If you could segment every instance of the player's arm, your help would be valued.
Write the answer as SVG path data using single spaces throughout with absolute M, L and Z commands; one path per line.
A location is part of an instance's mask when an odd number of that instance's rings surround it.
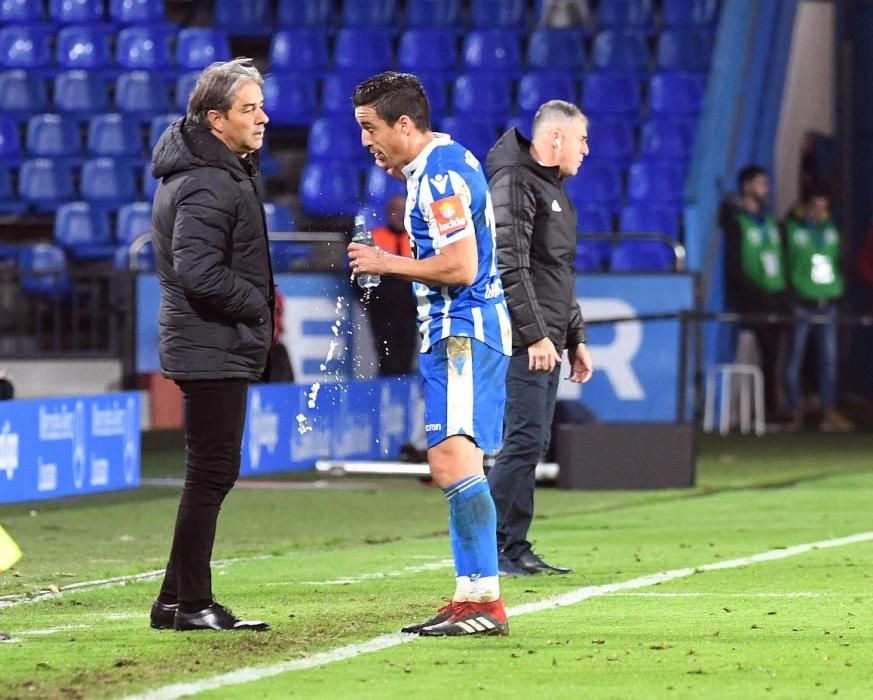
M 421 260 L 390 254 L 380 249 L 356 244 L 349 244 L 349 256 L 354 274 L 374 274 L 395 276 L 406 280 L 419 282 L 431 286 L 470 286 L 475 280 L 478 267 L 478 256 L 475 236 L 466 236 L 440 248 L 437 254 Z

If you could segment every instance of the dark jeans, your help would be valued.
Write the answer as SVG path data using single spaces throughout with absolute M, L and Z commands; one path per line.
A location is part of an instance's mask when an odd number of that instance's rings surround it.
M 560 370 L 560 365 L 548 374 L 528 370 L 528 349 L 523 348 L 512 356 L 506 378 L 506 404 L 504 416 L 504 445 L 487 476 L 497 512 L 497 548 L 512 560 L 531 547 L 527 537 L 534 511 L 535 467 L 548 449 Z
M 761 356 L 761 364 L 764 381 L 765 399 L 765 410 L 769 416 L 776 416 L 785 411 L 787 402 L 785 377 L 788 352 L 788 330 L 782 325 L 757 325 L 750 327 L 757 340 Z
M 821 407 L 824 412 L 832 410 L 836 403 L 838 364 L 837 339 L 837 305 L 827 304 L 817 308 L 795 305 L 793 311 L 798 320 L 793 328 L 791 353 L 787 371 L 788 395 L 789 406 L 793 411 L 802 408 L 801 372 L 809 334 L 813 334 L 817 342 L 818 386 L 821 399 Z M 830 323 L 813 326 L 804 319 L 813 314 L 829 317 Z
M 224 499 L 233 486 L 239 474 L 241 445 L 245 419 L 248 381 L 243 379 L 177 381 L 183 395 L 186 442 L 186 477 L 179 505 L 170 557 L 161 589 L 161 600 L 175 599 L 185 604 L 212 599 L 210 564 L 219 510 Z
M 369 301 L 364 304 L 369 318 L 377 352 L 379 376 L 403 375 L 411 373 L 417 346 L 417 331 L 415 303 L 409 283 L 402 280 L 383 277 L 380 285 L 372 290 Z

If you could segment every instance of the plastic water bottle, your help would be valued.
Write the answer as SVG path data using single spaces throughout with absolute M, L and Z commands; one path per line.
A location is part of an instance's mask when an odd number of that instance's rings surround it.
M 375 243 L 371 231 L 367 228 L 364 216 L 359 214 L 355 216 L 352 242 L 374 247 Z M 372 274 L 361 274 L 356 276 L 357 282 L 359 286 L 366 289 L 375 287 L 379 285 L 381 281 L 381 276 Z

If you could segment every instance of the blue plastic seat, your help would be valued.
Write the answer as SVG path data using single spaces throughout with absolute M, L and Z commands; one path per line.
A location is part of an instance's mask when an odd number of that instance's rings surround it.
M 311 76 L 304 73 L 276 73 L 266 76 L 263 87 L 263 92 L 266 112 L 269 117 L 271 124 L 278 126 L 301 126 L 308 125 L 314 120 L 317 109 L 316 85 Z
M 704 27 L 713 25 L 716 19 L 718 7 L 718 0 L 662 0 L 663 22 L 667 27 Z
M 137 26 L 163 23 L 165 18 L 163 0 L 109 0 L 109 12 L 111 20 L 116 24 Z
M 111 259 L 115 253 L 115 246 L 110 228 L 108 215 L 105 211 L 93 208 L 89 203 L 81 201 L 67 203 L 58 208 L 54 224 L 54 242 L 73 258 L 79 260 Z
M 104 0 L 50 0 L 49 7 L 49 15 L 56 24 L 101 24 L 104 20 Z
M 116 80 L 115 89 L 115 105 L 119 112 L 135 120 L 146 121 L 159 114 L 164 114 L 171 110 L 167 78 L 161 75 L 145 71 L 133 71 L 120 74 Z
M 368 71 L 372 73 L 388 69 L 393 65 L 394 60 L 391 36 L 390 32 L 382 29 L 362 28 L 347 28 L 340 30 L 337 34 L 334 52 L 334 60 L 336 68 L 359 73 Z
M 151 224 L 152 206 L 151 202 L 131 202 L 119 207 L 117 218 L 115 238 L 118 244 L 127 246 L 142 235 L 151 232 Z
M 648 202 L 671 205 L 678 205 L 681 201 L 683 195 L 685 172 L 683 167 L 674 163 L 642 160 L 633 164 L 629 169 L 628 192 L 629 200 L 637 202 Z
M 351 97 L 356 86 L 368 76 L 363 74 L 342 71 L 327 74 L 322 83 L 322 99 L 321 110 L 324 115 L 328 116 L 338 114 L 348 115 L 351 108 Z
M 369 0 L 365 2 L 342 2 L 342 25 L 346 27 L 353 27 L 388 28 L 396 25 L 398 12 L 396 0 Z
M 530 112 L 526 112 L 511 116 L 504 122 L 504 130 L 510 130 L 514 128 L 524 137 L 530 141 L 532 133 L 532 123 L 534 114 Z
M 161 181 L 153 176 L 150 163 L 146 163 L 143 167 L 141 172 L 142 192 L 144 198 L 149 202 L 153 201 L 156 192 Z
M 85 161 L 82 167 L 82 175 L 80 189 L 82 197 L 94 207 L 106 210 L 118 208 L 124 204 L 135 199 L 136 189 L 132 166 L 127 162 L 109 158 L 96 158 Z
M 290 208 L 286 206 L 269 202 L 265 202 L 264 207 L 266 223 L 268 233 L 279 232 L 291 232 L 296 229 L 296 225 L 293 214 Z
M 176 113 L 166 113 L 168 114 L 157 115 L 151 118 L 148 129 L 148 148 L 150 153 L 152 151 L 160 138 L 166 130 L 173 122 L 182 117 L 182 114 Z
M 128 246 L 121 245 L 116 247 L 114 257 L 114 264 L 113 266 L 115 270 L 129 270 L 137 272 L 155 272 L 155 263 L 153 247 L 151 241 L 148 241 L 135 253 L 132 260 L 130 250 Z
M 640 155 L 653 160 L 667 160 L 685 162 L 690 158 L 693 149 L 694 129 L 694 120 L 689 118 L 655 118 L 642 125 Z
M 201 70 L 213 62 L 230 60 L 230 46 L 226 35 L 217 29 L 199 28 L 186 28 L 179 31 L 176 46 L 176 62 L 180 70 Z
M 321 72 L 329 65 L 327 34 L 324 30 L 311 28 L 284 30 L 276 32 L 271 41 L 269 54 L 271 70 L 278 71 L 294 71 Z
M 8 161 L 0 159 L 0 214 L 9 215 L 20 215 L 26 212 L 29 204 L 18 199 L 12 187 L 12 180 Z
M 32 116 L 27 124 L 26 141 L 27 150 L 31 157 L 53 158 L 63 160 L 68 163 L 75 164 L 81 159 L 82 151 L 79 129 L 76 123 L 58 114 L 51 113 Z
M 93 117 L 89 120 L 87 138 L 87 151 L 89 155 L 116 158 L 125 158 L 129 159 L 141 155 L 143 150 L 139 131 L 135 123 L 127 117 L 117 113 L 105 113 Z
M 12 117 L 4 115 L 0 115 L 0 161 L 4 164 L 19 164 L 21 153 L 21 143 L 17 123 Z
M 649 92 L 649 109 L 651 114 L 659 115 L 694 116 L 701 110 L 705 88 L 705 75 L 701 74 L 680 72 L 666 72 L 654 75 L 650 81 Z
M 678 239 L 679 235 L 679 214 L 678 209 L 650 203 L 636 202 L 627 205 L 622 208 L 619 219 L 619 230 L 624 233 L 658 233 Z
M 471 4 L 470 19 L 472 28 L 488 28 L 499 27 L 520 30 L 525 27 L 526 19 L 525 4 L 523 0 L 473 0 Z
M 560 99 L 572 103 L 576 103 L 577 99 L 575 81 L 564 71 L 554 72 L 537 71 L 524 74 L 518 82 L 517 103 L 520 112 L 526 116 L 527 122 L 531 119 L 536 111 L 544 102 L 555 99 Z
M 709 67 L 713 44 L 713 37 L 709 31 L 701 30 L 663 30 L 658 38 L 656 53 L 656 65 L 659 70 L 696 71 L 706 71 Z
M 463 61 L 465 70 L 474 71 L 503 72 L 513 77 L 519 74 L 521 66 L 521 54 L 519 34 L 511 30 L 503 29 L 483 29 L 468 32 L 464 39 L 462 51 Z
M 597 246 L 590 242 L 582 241 L 577 241 L 576 247 L 575 268 L 576 272 L 598 272 L 603 271 L 602 256 Z
M 447 85 L 447 81 L 440 73 L 435 72 L 418 75 L 427 96 L 430 107 L 431 122 L 432 124 L 440 122 L 444 117 L 448 108 Z
M 166 70 L 171 64 L 169 44 L 170 33 L 162 27 L 136 26 L 124 28 L 118 33 L 116 47 L 116 60 L 121 69 L 134 70 Z
M 307 143 L 307 152 L 310 162 L 344 160 L 348 161 L 356 167 L 360 165 L 371 158 L 367 150 L 361 144 L 361 131 L 350 112 L 343 115 L 338 114 L 319 118 L 311 123 Z
M 230 36 L 264 36 L 272 33 L 272 9 L 270 0 L 247 0 L 243 3 L 238 0 L 215 0 L 213 15 L 216 27 Z
M 588 73 L 583 83 L 583 97 L 582 102 L 586 114 L 592 115 L 620 115 L 637 117 L 641 107 L 640 83 L 638 79 L 633 73 L 604 71 Z
M 61 299 L 67 297 L 71 290 L 71 283 L 67 271 L 66 257 L 62 249 L 51 244 L 41 243 L 32 245 L 24 246 L 20 251 L 18 258 L 18 265 L 21 290 L 28 296 L 46 299 Z
M 276 27 L 291 28 L 309 27 L 318 28 L 330 28 L 334 21 L 333 0 L 279 0 L 276 15 Z
M 415 73 L 419 75 L 432 72 L 437 72 L 447 76 L 453 74 L 457 68 L 457 35 L 450 29 L 411 29 L 404 32 L 400 38 L 397 59 L 400 70 Z
M 530 70 L 570 71 L 575 74 L 583 73 L 586 64 L 585 43 L 585 35 L 583 31 L 578 29 L 540 29 L 530 33 L 527 50 L 527 63 Z
M 406 196 L 406 187 L 405 183 L 389 175 L 381 168 L 374 166 L 367 172 L 364 188 L 364 202 L 378 212 L 383 212 L 388 201 L 395 196 Z
M 34 114 L 49 111 L 48 95 L 45 80 L 37 76 L 31 75 L 26 71 L 17 69 L 0 71 L 0 113 L 4 113 L 20 121 L 26 120 L 30 116 Z
M 664 243 L 641 241 L 625 241 L 616 246 L 613 250 L 611 258 L 610 268 L 612 272 L 664 272 L 674 270 L 675 256 L 671 248 Z
M 300 199 L 303 210 L 310 216 L 354 216 L 361 200 L 360 170 L 348 161 L 334 161 L 309 162 L 302 170 L 300 184 Z
M 603 158 L 608 159 L 623 168 L 627 167 L 636 153 L 636 142 L 633 130 L 627 121 L 620 118 L 604 118 L 596 121 L 589 129 L 591 154 L 596 158 Z
M 54 110 L 68 118 L 80 121 L 88 119 L 95 114 L 106 112 L 108 108 L 107 87 L 103 76 L 99 73 L 78 69 L 59 72 L 54 80 Z
M 0 24 L 36 24 L 40 23 L 44 20 L 43 3 L 32 0 L 3 0 L 0 4 Z
M 508 77 L 500 74 L 476 73 L 466 73 L 459 76 L 454 82 L 453 99 L 453 110 L 456 115 L 467 115 L 489 121 L 495 122 L 504 118 L 511 108 L 511 83 Z
M 21 167 L 19 175 L 19 192 L 22 199 L 44 212 L 53 212 L 63 203 L 72 199 L 74 193 L 72 172 L 69 165 L 59 160 L 44 158 L 38 158 L 23 161 Z
M 607 207 L 597 204 L 586 203 L 580 206 L 577 210 L 577 231 L 581 233 L 588 233 L 607 234 L 613 232 L 612 213 Z M 583 164 L 582 169 L 588 166 Z
M 281 170 L 280 164 L 271 154 L 269 147 L 269 128 L 258 152 L 259 168 L 263 178 L 269 178 L 278 175 Z
M 182 114 L 186 114 L 189 100 L 201 71 L 191 71 L 179 75 L 175 83 L 175 109 Z
M 606 28 L 638 28 L 643 29 L 651 26 L 653 18 L 652 4 L 651 0 L 600 0 L 597 13 L 599 26 Z
M 609 30 L 602 30 L 595 36 L 592 51 L 592 64 L 595 69 L 630 71 L 640 74 L 645 73 L 649 68 L 650 59 L 645 36 L 638 31 L 630 30 Z
M 52 60 L 49 48 L 51 34 L 43 28 L 31 25 L 8 25 L 0 29 L 0 68 L 40 69 L 49 66 Z
M 453 140 L 467 148 L 483 165 L 488 152 L 496 142 L 497 130 L 494 122 L 477 119 L 466 116 L 450 116 L 443 120 L 441 130 L 449 134 Z
M 56 59 L 59 67 L 73 69 L 77 68 L 89 70 L 107 68 L 112 63 L 109 45 L 109 36 L 103 28 L 95 28 L 85 25 L 71 25 L 63 28 L 58 32 L 56 42 Z
M 455 0 L 407 0 L 406 7 L 406 25 L 411 28 L 449 28 L 460 29 L 462 20 L 459 3 Z
M 589 159 L 585 161 L 576 176 L 567 179 L 565 187 L 569 196 L 577 210 L 581 209 L 585 204 L 600 204 L 613 212 L 622 196 L 621 172 L 618 166 L 606 160 Z

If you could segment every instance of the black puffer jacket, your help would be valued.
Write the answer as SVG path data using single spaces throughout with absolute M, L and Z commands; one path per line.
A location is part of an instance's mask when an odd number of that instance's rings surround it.
M 576 212 L 564 189 L 558 168 L 539 165 L 530 154 L 530 142 L 512 128 L 502 136 L 488 154 L 487 166 L 497 228 L 498 265 L 513 323 L 513 349 L 526 347 L 548 335 L 559 351 L 566 347 L 572 353 L 577 344 L 586 340 L 585 325 L 575 296 Z
M 260 378 L 264 373 L 272 340 L 273 282 L 263 206 L 263 198 L 256 153 L 242 160 L 204 128 L 186 124 L 182 118 L 168 128 L 153 150 L 152 169 L 155 177 L 164 178 L 155 196 L 152 220 L 152 235 L 157 270 L 162 290 L 160 317 L 160 356 L 164 375 L 174 379 Z

